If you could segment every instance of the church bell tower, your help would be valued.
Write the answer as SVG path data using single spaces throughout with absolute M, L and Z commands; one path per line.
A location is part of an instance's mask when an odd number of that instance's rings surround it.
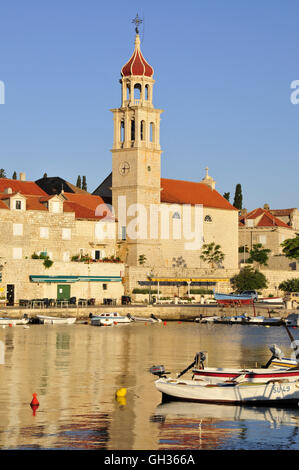
M 147 265 L 154 266 L 161 257 L 159 241 L 153 234 L 157 234 L 157 227 L 152 227 L 155 222 L 151 216 L 153 206 L 159 207 L 160 203 L 161 181 L 160 115 L 164 111 L 154 108 L 153 101 L 154 71 L 144 58 L 141 52 L 139 31 L 138 26 L 141 21 L 137 16 L 133 21 L 136 25 L 136 32 L 134 52 L 129 60 L 121 69 L 121 107 L 112 110 L 114 117 L 114 138 L 112 152 L 112 203 L 118 223 L 118 238 L 127 242 L 127 265 L 137 266 L 141 255 L 145 256 Z

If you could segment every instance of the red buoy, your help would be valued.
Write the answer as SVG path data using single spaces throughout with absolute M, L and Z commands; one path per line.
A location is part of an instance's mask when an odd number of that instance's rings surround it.
M 39 402 L 37 398 L 37 394 L 35 393 L 33 393 L 33 397 L 30 405 L 33 406 L 39 406 Z

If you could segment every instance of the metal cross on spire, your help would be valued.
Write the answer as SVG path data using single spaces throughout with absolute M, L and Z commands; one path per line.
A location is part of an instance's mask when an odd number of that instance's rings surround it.
M 139 34 L 139 25 L 144 21 L 138 16 L 138 12 L 135 18 L 135 19 L 132 20 L 132 23 L 135 23 L 136 27 L 135 28 L 136 34 Z

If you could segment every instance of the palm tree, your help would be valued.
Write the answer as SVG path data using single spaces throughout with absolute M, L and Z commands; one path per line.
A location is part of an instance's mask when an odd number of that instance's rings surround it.
M 213 242 L 208 244 L 204 244 L 202 248 L 202 253 L 200 257 L 203 261 L 207 262 L 211 267 L 214 270 L 216 263 L 217 265 L 221 264 L 225 256 L 225 255 L 221 250 L 221 246 Z

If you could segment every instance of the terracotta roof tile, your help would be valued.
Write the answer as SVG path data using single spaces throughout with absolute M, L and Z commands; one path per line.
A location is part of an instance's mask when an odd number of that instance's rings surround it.
M 66 198 L 66 202 L 64 204 L 65 207 L 71 208 L 74 210 L 76 218 L 85 218 L 90 219 L 101 220 L 105 215 L 105 211 L 102 216 L 96 215 L 96 210 L 100 205 L 104 205 L 107 210 L 107 215 L 112 218 L 111 212 L 108 207 L 100 196 L 92 195 L 88 193 L 84 194 L 64 193 L 64 197 Z
M 161 202 L 168 203 L 186 204 L 197 205 L 201 204 L 205 207 L 233 210 L 237 211 L 237 209 L 233 206 L 219 193 L 204 183 L 192 182 L 161 178 Z
M 245 216 L 244 215 L 239 218 L 239 224 L 240 226 L 244 226 L 247 219 L 253 220 L 259 218 L 257 217 L 261 217 L 257 224 L 254 226 L 259 227 L 265 227 L 278 226 L 286 228 L 290 228 L 290 226 L 285 223 L 281 220 L 273 215 L 270 211 L 261 208 L 257 208 L 250 212 Z
M 11 188 L 13 193 L 20 192 L 21 194 L 28 195 L 46 195 L 46 194 L 36 183 L 29 181 L 24 181 L 5 178 L 0 178 L 0 193 L 3 193 L 7 188 Z

